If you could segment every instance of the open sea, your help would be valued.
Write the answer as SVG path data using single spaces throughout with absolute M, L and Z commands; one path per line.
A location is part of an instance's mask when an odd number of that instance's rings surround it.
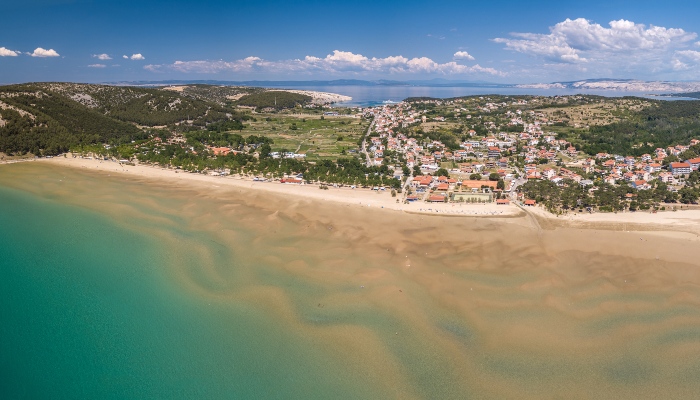
M 399 102 L 409 97 L 422 97 L 445 98 L 479 95 L 530 95 L 553 96 L 575 95 L 579 94 L 612 97 L 633 96 L 649 98 L 660 100 L 698 100 L 689 98 L 677 97 L 659 97 L 653 95 L 662 93 L 658 93 L 606 90 L 552 89 L 531 89 L 497 86 L 465 86 L 461 87 L 433 86 L 361 86 L 342 85 L 338 86 L 296 86 L 284 87 L 288 89 L 327 92 L 340 94 L 352 97 L 351 101 L 336 104 L 336 106 L 355 107 L 366 107 Z
M 412 215 L 345 205 L 329 205 L 206 184 L 183 184 L 27 162 L 0 166 L 0 399 L 308 399 L 625 398 L 672 399 L 695 398 L 700 391 L 700 249 L 696 235 L 672 237 L 632 229 L 602 230 L 592 227 L 537 226 L 528 218 L 485 219 Z

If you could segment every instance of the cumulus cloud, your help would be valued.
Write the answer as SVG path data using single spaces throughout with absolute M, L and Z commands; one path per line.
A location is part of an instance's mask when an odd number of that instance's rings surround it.
M 15 57 L 19 55 L 19 52 L 11 50 L 8 49 L 4 47 L 0 47 L 0 57 L 5 57 L 9 56 L 10 57 Z
M 88 67 L 93 68 L 104 68 L 107 66 L 104 64 L 90 64 L 92 65 L 88 65 Z
M 40 47 L 37 47 L 31 55 L 33 57 L 59 57 L 60 55 L 53 49 L 44 49 Z
M 697 34 L 678 28 L 669 28 L 640 24 L 625 20 L 610 21 L 609 28 L 582 18 L 573 20 L 568 19 L 553 26 L 548 34 L 526 33 L 512 33 L 510 38 L 494 38 L 495 42 L 505 44 L 506 49 L 536 56 L 542 57 L 549 61 L 565 63 L 578 63 L 601 60 L 616 55 L 629 55 L 633 53 L 659 53 L 687 46 L 697 38 Z
M 242 73 L 263 72 L 286 73 L 321 73 L 334 74 L 349 73 L 361 75 L 374 73 L 407 74 L 423 73 L 428 74 L 484 74 L 504 76 L 505 74 L 495 69 L 482 67 L 478 65 L 470 66 L 463 65 L 453 61 L 441 64 L 427 57 L 408 58 L 400 55 L 380 58 L 372 57 L 345 51 L 336 50 L 324 57 L 318 57 L 309 55 L 299 59 L 276 61 L 269 61 L 253 56 L 233 61 L 177 61 L 172 64 L 157 68 L 167 68 L 186 73 L 216 73 L 224 71 Z
M 475 58 L 467 52 L 465 51 L 458 51 L 452 56 L 456 59 L 474 60 Z
M 110 60 L 112 59 L 108 54 L 102 53 L 104 54 L 93 54 L 92 57 L 101 60 Z
M 140 61 L 141 60 L 145 60 L 145 58 L 142 54 L 138 53 L 136 53 L 131 56 L 125 55 L 122 56 L 123 59 L 127 59 Z

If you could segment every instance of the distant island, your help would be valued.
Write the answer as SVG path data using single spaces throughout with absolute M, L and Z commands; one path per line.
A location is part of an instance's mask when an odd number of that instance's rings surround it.
M 563 89 L 585 91 L 610 91 L 661 94 L 695 92 L 700 91 L 700 82 L 694 81 L 648 81 L 633 79 L 622 79 L 604 78 L 557 82 L 516 84 L 442 79 L 437 78 L 428 80 L 408 80 L 404 81 L 390 80 L 365 80 L 349 79 L 327 80 L 293 81 L 266 81 L 262 80 L 250 81 L 232 81 L 198 80 L 183 81 L 179 80 L 161 81 L 133 81 L 108 83 L 114 85 L 156 87 L 174 85 L 194 85 L 241 86 L 275 88 L 285 87 L 290 88 L 296 87 L 355 86 L 380 87 L 455 87 L 494 88 L 505 88 L 551 90 Z

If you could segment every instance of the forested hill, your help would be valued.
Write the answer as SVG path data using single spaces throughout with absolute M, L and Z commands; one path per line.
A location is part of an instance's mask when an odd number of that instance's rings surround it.
M 312 101 L 312 97 L 307 95 L 281 91 L 266 91 L 264 92 L 254 93 L 243 96 L 238 100 L 237 104 L 245 106 L 260 108 L 273 108 L 278 110 L 282 109 L 293 108 L 297 106 L 302 106 L 308 104 Z
M 577 144 L 587 154 L 596 154 L 600 152 L 637 156 L 644 154 L 652 154 L 656 148 L 663 148 L 689 142 L 692 139 L 700 137 L 700 101 L 650 101 L 651 106 L 640 111 L 630 113 L 617 122 L 599 126 L 591 126 L 589 130 L 580 132 L 578 140 L 572 138 L 572 142 Z
M 162 89 L 66 83 L 31 83 L 18 85 L 0 86 L 0 152 L 11 154 L 56 154 L 67 150 L 71 145 L 98 143 L 122 143 L 146 136 L 149 130 L 164 128 L 171 130 L 200 129 L 211 123 L 238 120 L 244 118 L 216 87 L 211 87 L 212 99 L 207 101 L 207 87 L 201 87 L 194 93 Z M 250 89 L 240 88 L 239 92 L 243 95 L 249 93 Z M 228 90 L 227 95 L 236 94 L 236 89 Z

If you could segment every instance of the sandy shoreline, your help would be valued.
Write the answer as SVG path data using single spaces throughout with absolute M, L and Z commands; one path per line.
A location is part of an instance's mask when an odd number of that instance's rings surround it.
M 320 190 L 317 185 L 298 185 L 282 184 L 276 181 L 270 182 L 260 182 L 247 178 L 230 176 L 222 177 L 190 173 L 146 165 L 126 166 L 113 161 L 106 161 L 83 158 L 68 158 L 37 159 L 32 161 L 66 167 L 83 169 L 110 174 L 115 173 L 121 175 L 152 179 L 171 184 L 195 185 L 213 190 L 221 190 L 234 189 L 261 192 L 283 197 L 291 195 L 298 199 L 366 208 L 388 212 L 440 216 L 501 218 L 529 217 L 538 228 L 551 229 L 562 227 L 624 231 L 680 232 L 696 238 L 700 235 L 700 210 L 688 210 L 659 212 L 655 214 L 648 212 L 602 213 L 586 214 L 575 213 L 559 216 L 554 215 L 539 207 L 522 208 L 516 205 L 434 203 L 418 202 L 406 204 L 396 202 L 399 197 L 393 198 L 388 190 L 379 192 L 366 189 L 335 188 L 331 187 L 327 190 Z
M 312 97 L 312 103 L 320 105 L 332 103 L 348 102 L 352 100 L 352 97 L 335 93 L 314 91 L 302 90 L 275 89 L 274 89 L 269 89 L 266 91 L 281 91 L 305 95 Z
M 187 184 L 203 185 L 211 189 L 231 188 L 252 190 L 266 192 L 282 196 L 292 195 L 296 197 L 317 201 L 336 203 L 395 212 L 407 212 L 424 214 L 481 217 L 492 217 L 515 216 L 525 214 L 515 205 L 475 204 L 429 203 L 417 202 L 406 204 L 396 202 L 399 197 L 391 197 L 390 191 L 374 191 L 367 189 L 335 188 L 331 187 L 327 190 L 321 190 L 318 185 L 281 184 L 277 181 L 261 182 L 246 178 L 231 176 L 222 177 L 178 171 L 154 166 L 140 165 L 133 166 L 121 165 L 117 162 L 80 158 L 73 158 L 69 156 L 49 159 L 39 159 L 35 162 L 99 171 L 110 174 L 114 173 Z

